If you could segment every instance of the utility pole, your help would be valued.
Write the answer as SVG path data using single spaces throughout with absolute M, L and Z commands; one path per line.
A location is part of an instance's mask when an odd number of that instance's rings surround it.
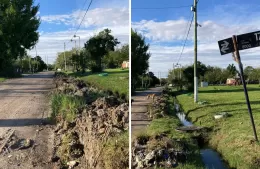
M 35 46 L 36 56 L 37 69 L 38 72 L 38 65 L 37 54 L 38 56 L 37 51 L 37 46 Z
M 195 103 L 198 102 L 198 84 L 197 69 L 197 25 L 198 27 L 197 20 L 197 1 L 199 0 L 194 0 L 194 7 L 193 5 L 192 10 L 194 13 L 194 21 L 195 25 L 194 36 L 194 101 Z
M 173 74 L 173 79 L 175 79 L 175 69 L 174 71 L 175 67 L 174 63 L 172 64 L 173 68 L 172 70 Z
M 47 72 L 48 70 L 48 56 L 46 56 L 47 58 Z
M 64 41 L 64 55 L 65 67 L 65 72 L 67 70 L 66 67 L 66 58 L 65 53 L 66 45 Z
M 161 72 L 159 72 L 159 74 L 160 86 L 162 85 L 161 80 L 162 76 L 161 78 Z
M 31 67 L 31 57 L 29 55 L 29 66 L 30 72 L 32 72 Z

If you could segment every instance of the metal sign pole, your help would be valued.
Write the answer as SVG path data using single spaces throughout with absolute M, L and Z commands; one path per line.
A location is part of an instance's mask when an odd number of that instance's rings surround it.
M 248 90 L 247 92 L 246 84 L 244 78 L 243 68 L 242 63 L 240 58 L 240 54 L 237 46 L 237 38 L 234 34 L 232 38 L 233 41 L 236 58 L 239 66 L 240 73 L 240 77 L 243 85 L 244 91 L 245 96 L 247 105 L 250 118 L 254 134 L 255 140 L 258 141 L 256 130 L 254 122 L 254 118 L 253 117 L 250 103 L 248 95 Z

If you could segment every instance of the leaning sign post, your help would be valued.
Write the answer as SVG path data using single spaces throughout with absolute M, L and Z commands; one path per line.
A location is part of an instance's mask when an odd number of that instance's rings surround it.
M 221 55 L 224 55 L 229 53 L 233 53 L 235 56 L 238 63 L 239 68 L 240 72 L 240 77 L 243 85 L 244 91 L 245 96 L 249 114 L 251 123 L 252 125 L 254 136 L 256 141 L 258 141 L 254 120 L 252 113 L 251 107 L 249 99 L 245 81 L 244 76 L 243 68 L 240 56 L 239 50 L 243 50 L 260 46 L 260 31 L 256 31 L 258 32 L 253 32 L 236 36 L 234 34 L 232 38 L 230 38 L 218 41 L 218 43 Z

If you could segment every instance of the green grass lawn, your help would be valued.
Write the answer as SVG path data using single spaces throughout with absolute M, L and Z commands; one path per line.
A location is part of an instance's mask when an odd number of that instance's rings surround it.
M 2 82 L 6 80 L 6 78 L 0 77 L 0 82 Z
M 254 137 L 243 90 L 243 85 L 239 86 L 212 86 L 199 89 L 199 101 L 207 101 L 208 103 L 204 105 L 195 104 L 193 101 L 193 95 L 182 94 L 177 96 L 177 98 L 188 117 L 194 124 L 213 128 L 213 131 L 210 136 L 209 144 L 219 152 L 220 152 L 225 160 L 228 161 L 230 166 L 239 169 L 249 169 L 260 168 L 260 144 L 254 142 Z M 248 85 L 249 96 L 258 136 L 260 138 L 260 89 L 259 85 Z M 232 116 L 224 119 L 215 120 L 213 115 L 220 112 L 227 112 Z
M 95 86 L 100 89 L 105 90 L 109 90 L 116 94 L 118 93 L 120 96 L 124 96 L 128 101 L 129 91 L 129 71 L 128 69 L 124 70 L 120 69 L 107 69 L 103 72 L 106 73 L 108 73 L 108 76 L 101 76 L 97 75 L 100 73 L 94 74 L 89 73 L 91 72 L 86 72 L 86 73 L 82 75 L 80 72 L 74 73 L 70 72 L 66 73 L 73 76 L 79 77 L 83 80 L 92 85 Z

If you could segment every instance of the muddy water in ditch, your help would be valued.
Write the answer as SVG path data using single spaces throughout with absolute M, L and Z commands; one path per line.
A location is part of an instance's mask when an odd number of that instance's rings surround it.
M 228 169 L 227 165 L 225 164 L 218 153 L 212 149 L 208 148 L 203 148 L 199 150 L 202 158 L 202 160 L 205 165 L 206 169 Z M 184 126 L 192 126 L 193 124 L 187 120 L 184 113 L 180 112 L 176 114 Z M 176 103 L 175 107 L 178 112 L 180 109 L 179 105 L 177 104 Z

